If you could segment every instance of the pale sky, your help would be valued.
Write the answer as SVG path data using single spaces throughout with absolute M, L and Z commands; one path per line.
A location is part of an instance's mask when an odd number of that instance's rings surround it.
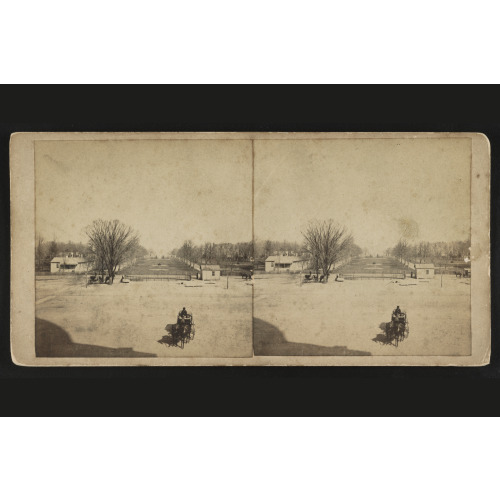
M 60 241 L 88 241 L 82 230 L 95 219 L 118 219 L 139 231 L 142 245 L 162 253 L 180 246 L 185 239 L 192 239 L 196 245 L 206 241 L 221 242 L 251 241 L 252 237 L 252 154 L 250 141 L 228 140 L 138 140 L 113 141 L 38 141 L 35 148 L 36 184 L 36 229 L 48 239 L 55 237 Z
M 192 239 L 194 243 L 251 241 L 252 237 L 252 145 L 250 140 L 220 140 L 39 141 L 35 143 L 36 191 L 36 229 L 47 239 L 86 241 L 84 228 L 97 218 L 118 219 L 140 231 L 142 246 L 163 253 L 180 246 L 185 239 Z M 418 240 L 449 241 L 467 239 L 470 232 L 470 138 L 439 139 L 394 139 L 254 140 L 254 174 L 255 196 L 254 226 L 256 239 L 302 241 L 301 231 L 310 219 L 334 219 L 350 228 L 357 244 L 379 254 L 396 244 L 400 236 L 399 220 L 415 221 L 419 229 Z
M 301 230 L 311 218 L 323 219 L 332 218 L 347 226 L 351 231 L 357 244 L 374 253 L 383 253 L 386 248 L 394 246 L 400 237 L 398 220 L 403 219 L 416 221 L 419 229 L 418 240 L 433 241 L 449 241 L 467 239 L 470 232 L 470 177 L 471 143 L 469 138 L 440 139 L 360 139 L 255 141 L 255 236 L 259 239 L 302 241 Z

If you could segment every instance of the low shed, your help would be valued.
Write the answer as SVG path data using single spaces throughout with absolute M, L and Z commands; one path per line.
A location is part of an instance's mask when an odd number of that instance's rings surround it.
M 306 260 L 302 258 L 297 256 L 278 255 L 268 256 L 265 262 L 265 272 L 299 272 L 303 270 L 307 264 Z
M 82 273 L 87 271 L 88 264 L 87 259 L 79 257 L 65 257 L 54 257 L 51 261 L 51 273 L 65 272 Z
M 220 276 L 221 272 L 220 267 L 219 265 L 201 265 L 201 268 L 199 273 L 198 274 L 200 279 L 205 281 L 206 280 L 220 280 Z
M 427 279 L 434 278 L 435 274 L 435 269 L 434 264 L 427 264 L 429 263 L 424 264 L 420 263 L 422 264 L 414 264 L 415 272 L 415 278 L 418 279 Z

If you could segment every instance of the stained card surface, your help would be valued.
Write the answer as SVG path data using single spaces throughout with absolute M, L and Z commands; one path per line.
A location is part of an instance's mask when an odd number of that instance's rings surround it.
M 11 138 L 11 216 L 12 220 L 11 341 L 13 360 L 22 365 L 479 365 L 490 362 L 489 197 L 490 159 L 489 142 L 479 133 L 19 133 Z

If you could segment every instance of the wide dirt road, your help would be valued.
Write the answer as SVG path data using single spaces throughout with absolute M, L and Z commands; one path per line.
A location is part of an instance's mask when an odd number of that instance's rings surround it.
M 469 355 L 471 351 L 470 316 L 470 281 L 449 276 L 443 276 L 443 287 L 440 286 L 440 277 L 416 284 L 414 279 L 399 280 L 397 284 L 383 279 L 345 281 L 341 283 L 333 280 L 326 284 L 312 283 L 300 285 L 298 275 L 259 275 L 255 277 L 254 294 L 254 345 L 255 355 Z M 392 311 L 398 305 L 407 312 L 410 324 L 410 336 L 396 347 L 385 342 L 385 322 L 390 321 Z
M 37 353 L 46 356 L 79 357 L 244 357 L 252 355 L 252 286 L 237 278 L 230 278 L 228 290 L 225 278 L 213 285 L 194 280 L 182 283 L 172 281 L 119 283 L 118 278 L 113 285 L 92 285 L 86 288 L 84 278 L 67 276 L 56 279 L 39 279 L 36 284 L 36 331 Z M 184 306 L 193 313 L 195 322 L 195 338 L 182 349 L 157 342 L 169 333 L 165 329 L 166 325 L 176 323 L 177 313 Z

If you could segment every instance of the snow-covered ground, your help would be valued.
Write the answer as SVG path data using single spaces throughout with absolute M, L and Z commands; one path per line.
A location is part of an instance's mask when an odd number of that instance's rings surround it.
M 55 356 L 140 356 L 231 357 L 252 356 L 252 286 L 240 278 L 229 278 L 229 289 L 226 289 L 226 278 L 212 284 L 195 281 L 179 282 L 171 281 L 119 283 L 118 278 L 113 285 L 93 285 L 86 287 L 84 277 L 69 276 L 58 279 L 41 279 L 36 281 L 36 294 L 37 341 L 43 340 L 45 350 L 50 349 Z M 182 349 L 158 343 L 167 332 L 165 326 L 176 322 L 177 313 L 184 306 L 193 313 L 195 324 L 195 338 Z
M 442 288 L 440 276 L 426 282 L 418 282 L 413 279 L 400 280 L 396 283 L 381 279 L 361 280 L 347 280 L 341 283 L 332 280 L 326 284 L 314 283 L 300 284 L 299 275 L 256 275 L 254 287 L 254 342 L 256 355 L 466 355 L 471 353 L 470 310 L 470 280 L 444 276 Z M 390 321 L 392 310 L 398 305 L 407 312 L 410 325 L 409 338 L 400 343 L 398 347 L 385 343 L 385 322 Z
M 54 279 L 37 279 L 36 286 L 37 339 L 55 356 L 119 356 L 246 357 L 252 355 L 252 288 L 254 293 L 253 330 L 255 355 L 469 355 L 471 348 L 470 319 L 470 280 L 444 275 L 442 288 L 440 277 L 424 282 L 408 279 L 395 282 L 380 279 L 301 284 L 298 275 L 258 274 L 251 283 L 236 277 L 229 278 L 229 290 L 225 278 L 212 284 L 195 281 L 132 282 L 127 284 L 85 286 L 84 278 L 71 276 Z M 177 313 L 184 306 L 193 313 L 196 325 L 196 337 L 182 349 L 158 343 L 167 333 L 165 325 L 175 323 Z M 385 342 L 385 325 L 396 305 L 407 312 L 410 325 L 410 336 L 396 347 Z

